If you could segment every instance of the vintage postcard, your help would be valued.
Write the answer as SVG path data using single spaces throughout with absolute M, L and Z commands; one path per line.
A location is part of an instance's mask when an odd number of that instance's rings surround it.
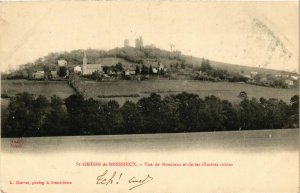
M 57 1 L 22 1 L 18 2 L 2 1 L 0 7 L 1 120 L 0 189 L 2 193 L 194 193 L 299 193 L 299 3 L 295 1 Z

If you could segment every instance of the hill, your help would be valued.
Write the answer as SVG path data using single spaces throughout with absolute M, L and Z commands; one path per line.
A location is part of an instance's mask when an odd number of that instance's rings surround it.
M 293 72 L 277 70 L 264 68 L 255 67 L 238 65 L 239 64 L 233 64 L 221 62 L 217 61 L 209 60 L 212 67 L 218 68 L 221 69 L 229 71 L 227 72 L 238 73 L 243 72 L 249 74 L 249 73 L 254 71 L 259 73 L 262 74 L 269 74 L 273 75 L 278 74 L 297 75 L 297 73 Z M 192 57 L 188 57 L 188 60 L 192 63 L 194 67 L 200 67 L 203 60 L 203 58 Z
M 184 55 L 179 51 L 174 51 L 172 52 L 152 47 L 145 47 L 140 49 L 131 47 L 123 47 L 121 48 L 115 48 L 107 51 L 94 49 L 80 50 L 74 50 L 69 52 L 51 53 L 46 56 L 39 58 L 32 63 L 28 63 L 21 65 L 19 69 L 11 73 L 12 76 L 25 76 L 35 71 L 47 68 L 53 69 L 56 68 L 58 60 L 63 59 L 68 62 L 68 67 L 71 71 L 75 65 L 82 65 L 83 52 L 86 52 L 88 64 L 99 63 L 105 66 L 112 66 L 119 62 L 121 62 L 124 66 L 139 65 L 144 65 L 148 66 L 157 64 L 159 62 L 163 64 L 168 68 L 174 67 L 179 68 L 183 68 L 190 72 L 200 67 L 204 58 L 200 58 Z M 211 66 L 218 69 L 225 70 L 229 73 L 249 73 L 253 71 L 263 74 L 269 74 L 273 75 L 277 74 L 296 75 L 296 73 L 253 67 L 231 64 L 215 61 L 210 61 Z M 4 79 L 7 76 L 3 76 Z

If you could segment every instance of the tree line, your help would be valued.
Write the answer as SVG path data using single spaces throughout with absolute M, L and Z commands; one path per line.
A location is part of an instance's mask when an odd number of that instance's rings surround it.
M 288 104 L 281 100 L 260 98 L 258 101 L 256 98 L 249 99 L 246 93 L 239 94 L 242 99 L 240 104 L 236 105 L 212 95 L 202 99 L 198 95 L 184 92 L 179 94 L 167 96 L 163 98 L 160 95 L 153 93 L 148 97 L 141 98 L 137 103 L 127 101 L 121 106 L 114 100 L 107 102 L 95 100 L 91 98 L 85 99 L 82 95 L 74 94 L 63 100 L 54 94 L 49 100 L 43 95 L 36 96 L 25 92 L 26 93 L 20 93 L 10 99 L 10 103 L 6 111 L 2 111 L 2 137 L 20 137 L 53 136 L 90 135 L 125 134 L 158 133 L 195 132 L 266 129 L 295 128 L 299 128 L 299 95 L 293 96 Z

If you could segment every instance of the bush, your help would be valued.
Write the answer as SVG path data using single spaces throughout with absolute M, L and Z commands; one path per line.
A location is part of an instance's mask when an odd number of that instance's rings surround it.
M 2 93 L 1 96 L 1 98 L 10 98 L 10 96 L 8 94 L 4 93 Z

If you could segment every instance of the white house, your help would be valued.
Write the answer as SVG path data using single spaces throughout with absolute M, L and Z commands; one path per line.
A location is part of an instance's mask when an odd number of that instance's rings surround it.
M 153 73 L 156 74 L 160 72 L 165 72 L 166 70 L 165 66 L 163 64 L 159 63 L 155 64 L 153 66 Z
M 158 66 L 158 70 L 161 71 L 165 71 L 165 66 L 164 65 L 160 63 Z
M 155 75 L 156 74 L 158 73 L 158 68 L 154 67 L 153 66 L 152 71 Z
M 285 80 L 285 84 L 289 87 L 293 86 L 294 84 L 295 83 L 291 80 Z
M 298 80 L 298 76 L 293 75 L 290 77 L 294 80 Z
M 32 74 L 33 79 L 43 79 L 45 76 L 45 72 L 43 71 L 37 71 Z
M 129 68 L 125 70 L 125 75 L 128 76 L 132 75 L 136 75 L 136 69 L 133 65 L 132 67 L 129 67 Z
M 58 78 L 58 75 L 56 70 L 54 70 L 50 71 L 50 72 L 52 79 L 54 79 Z
M 131 75 L 135 75 L 136 73 L 136 68 L 133 66 L 129 68 L 130 74 Z
M 252 77 L 257 75 L 259 73 L 255 71 L 251 71 L 253 72 L 250 72 L 250 74 Z
M 67 64 L 67 62 L 68 61 L 64 60 L 60 59 L 62 60 L 58 60 L 58 65 L 59 67 L 64 66 L 68 65 Z
M 130 76 L 130 70 L 128 69 L 126 70 L 125 71 L 125 76 Z
M 74 72 L 78 74 L 81 74 L 82 70 L 83 69 L 79 66 L 75 66 L 74 68 Z

